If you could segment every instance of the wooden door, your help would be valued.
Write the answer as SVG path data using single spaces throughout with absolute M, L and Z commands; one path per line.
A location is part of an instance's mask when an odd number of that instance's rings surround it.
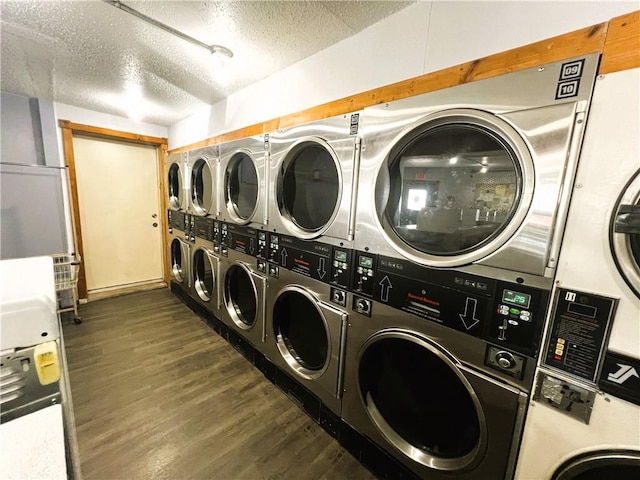
M 115 140 L 74 135 L 73 142 L 78 198 L 87 289 L 90 294 L 103 290 L 161 281 L 163 277 L 161 211 L 157 147 Z

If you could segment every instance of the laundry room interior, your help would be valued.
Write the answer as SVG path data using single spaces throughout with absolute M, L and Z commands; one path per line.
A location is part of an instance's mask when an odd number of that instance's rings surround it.
M 0 3 L 0 471 L 6 479 L 192 479 L 579 480 L 640 478 L 640 1 L 453 1 L 325 1 L 5 0 Z

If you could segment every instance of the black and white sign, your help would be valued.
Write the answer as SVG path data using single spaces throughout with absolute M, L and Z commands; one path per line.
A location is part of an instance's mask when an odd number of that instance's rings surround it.
M 612 352 L 608 351 L 604 360 L 599 382 L 598 383 L 601 390 L 615 396 L 640 406 L 640 359 L 636 359 Z

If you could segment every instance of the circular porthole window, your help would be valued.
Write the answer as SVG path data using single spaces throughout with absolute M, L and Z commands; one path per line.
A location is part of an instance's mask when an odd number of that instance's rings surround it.
M 213 185 L 213 178 L 211 169 L 208 160 L 201 158 L 195 161 L 192 168 L 191 185 L 191 199 L 193 207 L 199 215 L 206 215 L 210 213 L 212 207 L 214 194 Z
M 250 156 L 240 151 L 231 157 L 225 173 L 225 200 L 229 214 L 237 221 L 242 222 L 246 222 L 250 221 L 256 211 L 259 192 L 258 174 L 254 163 Z
M 181 242 L 177 239 L 173 239 L 171 246 L 171 257 L 172 273 L 175 279 L 180 282 L 184 282 L 183 265 L 183 250 Z
M 207 302 L 211 300 L 215 285 L 216 278 L 211 260 L 208 254 L 201 248 L 196 250 L 193 256 L 193 264 L 192 279 L 195 291 L 200 299 Z
M 325 370 L 330 356 L 329 347 L 329 334 L 326 320 L 318 307 L 314 298 L 308 293 L 296 287 L 289 287 L 278 296 L 273 309 L 273 328 L 278 348 L 282 356 L 296 373 L 305 378 L 314 378 L 322 374 Z
M 183 196 L 183 190 L 182 173 L 179 165 L 175 163 L 172 163 L 167 174 L 168 178 L 167 184 L 169 204 L 171 208 L 176 209 L 182 208 Z
M 257 294 L 255 285 L 247 268 L 239 264 L 232 264 L 227 271 L 225 279 L 224 297 L 226 307 L 232 319 L 240 328 L 249 329 L 253 327 L 256 322 L 257 316 Z
M 283 163 L 278 182 L 278 202 L 281 214 L 290 221 L 294 229 L 302 234 L 316 234 L 329 225 L 336 213 L 339 206 L 341 185 L 338 163 L 328 147 L 315 141 L 306 141 L 295 145 L 287 155 Z

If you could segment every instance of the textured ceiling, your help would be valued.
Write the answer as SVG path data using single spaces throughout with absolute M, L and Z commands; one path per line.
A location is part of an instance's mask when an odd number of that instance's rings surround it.
M 68 1 L 1 0 L 1 89 L 5 92 L 54 100 L 58 102 L 162 125 L 169 125 L 187 116 L 200 107 L 217 102 L 232 93 L 358 32 L 414 2 L 375 1 L 126 1 L 122 3 L 205 43 L 222 45 L 232 50 L 235 55 L 231 59 L 211 54 L 206 50 L 176 37 L 100 0 Z

